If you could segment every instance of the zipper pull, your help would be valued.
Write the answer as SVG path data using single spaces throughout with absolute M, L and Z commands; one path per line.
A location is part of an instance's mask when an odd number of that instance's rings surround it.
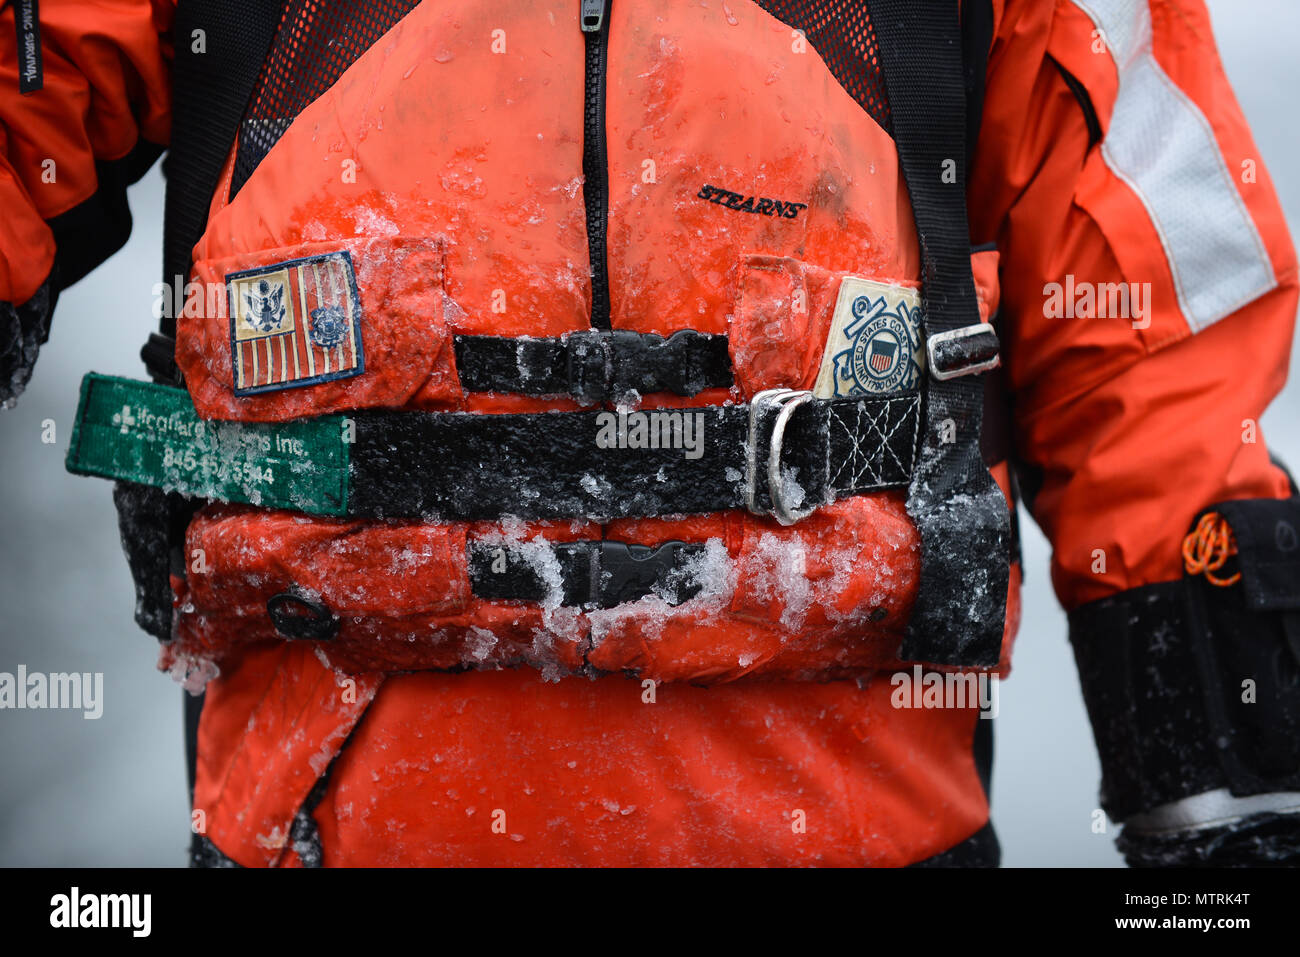
M 581 30 L 585 33 L 598 33 L 602 30 L 608 4 L 608 0 L 581 0 Z

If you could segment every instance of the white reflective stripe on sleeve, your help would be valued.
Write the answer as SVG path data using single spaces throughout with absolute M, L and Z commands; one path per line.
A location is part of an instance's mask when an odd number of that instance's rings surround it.
M 1239 193 L 1206 117 L 1177 87 L 1153 57 L 1151 18 L 1147 0 L 1073 0 L 1092 20 L 1104 38 L 1118 68 L 1118 96 L 1101 148 L 1104 162 L 1142 201 L 1161 239 L 1184 316 L 1193 332 L 1198 332 L 1276 287 L 1276 278 L 1261 237 Z

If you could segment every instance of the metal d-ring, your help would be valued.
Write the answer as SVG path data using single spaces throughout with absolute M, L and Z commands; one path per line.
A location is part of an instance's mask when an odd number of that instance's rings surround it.
M 776 405 L 798 393 L 786 388 L 776 388 L 761 391 L 755 394 L 751 400 L 748 427 L 748 441 L 746 447 L 746 507 L 752 514 L 765 515 L 767 511 L 756 506 L 756 499 L 758 472 L 757 456 L 759 419 L 763 410 L 770 405 Z
M 785 502 L 784 484 L 781 479 L 780 469 L 784 432 L 787 424 L 795 409 L 814 398 L 811 391 L 799 391 L 781 399 L 781 409 L 774 424 L 770 442 L 767 467 L 769 491 L 773 506 L 773 515 L 782 526 L 792 525 L 809 516 L 816 510 L 816 505 L 803 509 L 796 510 Z

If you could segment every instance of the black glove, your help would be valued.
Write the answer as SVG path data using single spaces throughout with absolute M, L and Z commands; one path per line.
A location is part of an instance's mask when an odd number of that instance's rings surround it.
M 136 591 L 135 620 L 142 629 L 160 641 L 169 641 L 171 637 L 173 596 L 170 580 L 172 574 L 185 575 L 184 535 L 190 520 L 203 501 L 187 499 L 178 494 L 149 486 L 119 481 L 114 488 L 114 502 L 118 511 L 121 539 Z
M 40 348 L 48 339 L 51 318 L 57 294 L 53 283 L 48 278 L 32 297 L 19 306 L 0 300 L 0 406 L 8 407 L 13 405 L 28 383 Z

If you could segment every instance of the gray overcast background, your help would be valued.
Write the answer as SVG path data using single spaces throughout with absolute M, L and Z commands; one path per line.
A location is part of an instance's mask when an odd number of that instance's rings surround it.
M 160 273 L 162 182 L 157 168 L 130 192 L 136 227 L 129 245 L 84 282 L 64 293 L 32 383 L 16 409 L 0 412 L 0 670 L 104 672 L 106 701 L 103 717 L 95 722 L 69 712 L 0 711 L 0 865 L 183 865 L 189 824 L 183 765 L 180 688 L 154 669 L 155 643 L 132 625 L 133 592 L 118 540 L 109 482 L 68 476 L 63 466 L 80 378 L 86 370 L 144 377 L 136 352 L 152 327 L 149 291 Z M 1047 578 L 1047 545 L 1031 521 L 1025 521 L 1025 613 L 1016 650 L 1014 675 L 1002 686 L 994 771 L 993 816 L 1008 865 L 1118 865 L 1110 834 L 1091 833 L 1099 770 L 1060 613 Z M 1300 235 L 1300 130 L 1295 121 L 1300 68 L 1294 45 L 1300 36 L 1300 6 L 1290 0 L 1210 1 L 1210 7 L 1227 71 L 1251 124 L 1263 158 L 1277 184 L 1293 235 Z M 1262 421 L 1266 441 L 1288 462 L 1300 464 L 1300 387 L 1293 379 Z M 41 444 L 41 422 L 50 417 L 57 423 L 57 445 Z

